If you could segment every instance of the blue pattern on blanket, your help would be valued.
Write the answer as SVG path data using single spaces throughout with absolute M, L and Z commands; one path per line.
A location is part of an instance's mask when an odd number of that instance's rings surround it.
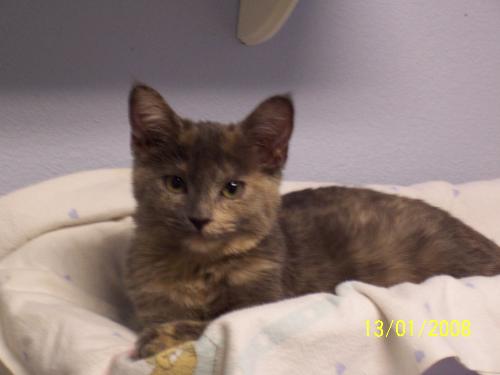
M 415 354 L 415 360 L 419 363 L 424 359 L 425 355 L 426 354 L 422 351 L 420 350 L 416 350 L 418 351 L 415 351 L 414 356 Z
M 343 375 L 346 369 L 346 366 L 344 364 L 340 363 L 336 363 L 336 365 L 335 366 L 337 375 Z
M 321 318 L 332 311 L 332 305 L 337 305 L 339 298 L 333 295 L 324 295 L 319 301 L 307 305 L 296 310 L 273 322 L 256 334 L 248 343 L 245 349 L 242 353 L 239 363 L 243 374 L 247 375 L 256 374 L 255 370 L 260 359 L 270 353 L 270 350 L 279 345 L 284 341 L 295 336 L 301 335 L 305 331 L 311 326 L 318 322 Z
M 75 208 L 71 208 L 68 212 L 68 217 L 75 220 L 80 218 L 78 217 L 80 217 L 78 212 Z
M 260 359 L 265 360 L 267 355 L 284 341 L 293 338 L 302 334 L 310 327 L 317 323 L 337 306 L 339 301 L 339 296 L 325 294 L 318 297 L 318 300 L 301 307 L 272 322 L 258 331 L 248 342 L 246 346 L 242 351 L 238 365 L 238 374 L 247 375 L 257 374 L 256 367 L 257 369 Z M 227 344 L 224 329 L 220 336 L 212 335 L 209 337 L 205 334 L 196 342 L 194 343 L 198 362 L 194 373 L 198 375 L 213 373 L 214 369 L 223 366 L 228 370 L 227 363 L 223 364 L 213 363 L 218 357 L 216 354 L 218 350 L 222 350 Z M 347 367 L 343 363 L 337 362 L 335 366 L 337 374 L 343 375 Z

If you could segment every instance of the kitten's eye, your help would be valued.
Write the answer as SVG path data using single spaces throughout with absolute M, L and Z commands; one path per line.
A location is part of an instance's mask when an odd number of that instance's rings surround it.
M 221 193 L 224 197 L 231 199 L 233 199 L 241 195 L 242 192 L 244 187 L 244 182 L 240 181 L 229 181 L 225 186 Z
M 163 180 L 168 190 L 174 193 L 182 193 L 186 191 L 186 185 L 182 178 L 175 176 L 168 175 L 163 177 Z

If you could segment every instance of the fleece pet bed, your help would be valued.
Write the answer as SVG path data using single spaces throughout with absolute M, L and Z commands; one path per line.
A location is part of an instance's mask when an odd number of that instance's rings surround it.
M 130 169 L 86 171 L 55 179 L 0 197 L 0 373 L 20 375 L 97 374 L 242 374 L 419 374 L 441 359 L 455 357 L 468 368 L 486 374 L 500 371 L 500 277 L 473 277 L 459 280 L 446 276 L 434 277 L 419 285 L 404 283 L 388 289 L 353 281 L 339 285 L 335 294 L 316 294 L 233 312 L 213 321 L 198 341 L 186 343 L 147 360 L 133 361 L 130 356 L 137 335 L 125 326 L 130 308 L 121 284 L 124 257 L 132 234 L 133 224 L 130 216 L 134 208 L 130 185 Z M 423 199 L 447 210 L 498 243 L 500 239 L 500 180 L 455 185 L 444 182 L 431 182 L 408 187 L 392 186 L 372 186 L 384 191 Z M 284 183 L 283 192 L 318 185 L 317 183 Z M 438 322 L 434 334 L 430 335 L 433 319 Z M 378 321 L 384 322 L 381 335 Z

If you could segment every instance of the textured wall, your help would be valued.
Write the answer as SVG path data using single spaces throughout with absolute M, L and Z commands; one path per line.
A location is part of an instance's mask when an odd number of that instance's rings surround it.
M 158 88 L 180 114 L 198 118 L 232 121 L 240 119 L 259 101 L 269 94 L 292 91 L 297 105 L 297 121 L 286 178 L 303 180 L 334 180 L 345 183 L 410 183 L 432 179 L 446 179 L 454 182 L 500 177 L 500 0 L 385 1 L 343 0 L 302 0 L 282 32 L 268 43 L 252 48 L 241 46 L 235 38 L 238 2 L 234 0 L 133 1 L 129 0 L 71 2 L 64 0 L 37 2 L 25 0 L 7 0 L 0 3 L 0 194 L 41 179 L 84 169 L 130 165 L 125 99 L 132 79 L 140 79 Z

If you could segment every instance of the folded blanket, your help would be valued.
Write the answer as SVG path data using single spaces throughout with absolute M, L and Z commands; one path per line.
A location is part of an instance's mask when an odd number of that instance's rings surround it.
M 166 351 L 149 360 L 133 361 L 130 356 L 137 335 L 124 325 L 131 310 L 121 283 L 124 257 L 132 234 L 133 224 L 130 216 L 134 208 L 130 185 L 130 169 L 83 172 L 41 183 L 0 198 L 0 373 L 49 375 L 66 374 L 304 374 L 418 374 L 445 357 L 455 356 L 468 367 L 483 373 L 500 371 L 500 277 L 475 277 L 459 280 L 446 276 L 434 277 L 419 285 L 406 283 L 389 288 L 381 288 L 358 282 L 347 282 L 339 285 L 335 294 L 316 294 L 234 312 L 221 317 L 212 323 L 200 339 Z M 431 182 L 410 187 L 373 186 L 380 190 L 420 198 L 447 210 L 500 244 L 500 180 L 454 185 L 443 182 Z M 284 183 L 283 192 L 320 184 L 311 183 Z

